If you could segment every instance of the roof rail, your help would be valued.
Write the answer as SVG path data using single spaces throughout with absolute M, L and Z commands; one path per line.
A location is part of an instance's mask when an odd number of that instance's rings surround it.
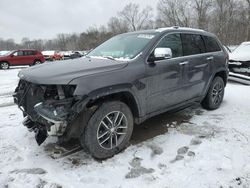
M 171 29 L 180 29 L 194 31 L 206 32 L 204 30 L 200 29 L 198 29 L 187 27 L 172 26 L 172 27 L 158 28 L 156 30 L 157 32 L 161 32 Z

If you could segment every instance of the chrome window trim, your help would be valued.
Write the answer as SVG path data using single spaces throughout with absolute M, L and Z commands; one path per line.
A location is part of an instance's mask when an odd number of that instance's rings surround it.
M 163 39 L 165 37 L 171 34 L 192 34 L 196 35 L 205 36 L 205 35 L 193 33 L 183 32 L 178 32 L 172 31 L 174 32 L 170 32 L 161 37 L 161 39 L 154 45 L 150 51 L 150 52 L 147 56 L 146 60 L 146 64 L 148 64 L 151 62 L 148 62 L 148 59 L 150 55 L 156 47 Z M 159 60 L 158 60 L 154 62 L 159 62 L 168 60 L 177 59 L 190 57 L 194 57 L 203 55 L 207 55 L 215 53 L 223 52 L 223 51 L 220 45 L 218 44 L 221 50 L 219 51 L 212 52 L 208 52 L 197 54 L 188 55 L 184 56 L 184 55 L 179 57 L 175 57 L 167 59 Z M 217 40 L 216 42 L 218 43 Z M 205 41 L 204 42 L 205 44 Z

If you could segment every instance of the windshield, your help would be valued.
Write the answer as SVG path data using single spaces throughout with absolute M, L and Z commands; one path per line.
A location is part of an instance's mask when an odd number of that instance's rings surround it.
M 150 41 L 156 35 L 152 34 L 140 34 L 136 33 L 138 34 L 129 34 L 119 35 L 112 38 L 102 44 L 89 53 L 87 56 L 93 57 L 113 58 L 117 60 L 128 60 L 132 59 L 137 56 L 140 52 L 142 52 L 144 48 Z
M 10 55 L 13 51 L 0 51 L 0 56 L 6 56 Z

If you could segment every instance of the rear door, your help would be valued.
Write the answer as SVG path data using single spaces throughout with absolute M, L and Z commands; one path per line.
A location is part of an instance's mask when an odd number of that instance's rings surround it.
M 34 63 L 35 58 L 35 54 L 36 52 L 32 50 L 26 50 L 28 51 L 24 51 L 25 64 L 26 64 L 30 65 Z
M 183 33 L 181 36 L 183 44 L 183 53 L 186 58 L 186 60 L 187 64 L 183 67 L 185 67 L 185 72 L 183 76 L 184 88 L 185 96 L 186 100 L 192 99 L 201 96 L 205 88 L 211 73 L 211 68 L 213 60 L 213 58 L 210 54 L 206 54 L 206 49 L 204 40 L 202 36 L 198 34 Z
M 183 56 L 181 37 L 179 33 L 175 33 L 171 34 L 168 34 L 164 37 L 163 37 L 153 50 L 149 57 L 153 56 L 155 48 L 171 48 L 173 58 L 156 61 L 147 65 L 146 67 L 147 81 L 147 112 L 149 113 L 164 109 L 181 102 L 185 99 L 185 94 L 182 90 L 183 84 L 183 64 L 185 64 L 185 59 Z
M 224 50 L 223 52 L 222 46 L 220 46 L 218 42 L 214 37 L 208 36 L 203 36 L 203 37 L 205 41 L 206 46 L 207 58 L 212 65 L 213 63 L 213 68 L 219 70 L 217 69 L 224 68 L 225 70 L 226 63 L 228 56 L 226 52 Z

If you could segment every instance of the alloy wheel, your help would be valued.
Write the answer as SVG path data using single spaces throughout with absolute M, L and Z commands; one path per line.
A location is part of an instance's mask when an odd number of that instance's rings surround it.
M 114 111 L 112 112 L 111 112 L 104 117 L 100 123 L 97 132 L 97 139 L 99 146 L 100 146 L 104 149 L 109 150 L 114 148 L 118 146 L 124 139 L 126 137 L 128 125 L 128 122 L 126 117 L 122 112 L 118 111 Z
M 9 68 L 9 64 L 5 62 L 2 62 L 1 64 L 1 68 L 6 70 L 7 69 Z
M 215 105 L 219 104 L 222 100 L 223 96 L 223 85 L 220 83 L 218 83 L 214 85 L 212 92 L 212 101 L 214 105 Z

